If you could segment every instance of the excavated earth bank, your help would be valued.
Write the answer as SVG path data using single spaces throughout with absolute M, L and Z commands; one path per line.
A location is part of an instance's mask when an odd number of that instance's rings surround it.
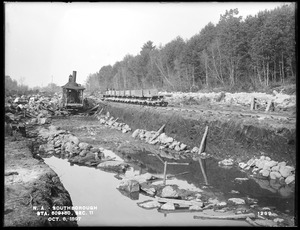
M 65 206 L 72 207 L 72 202 L 69 193 L 62 184 L 57 174 L 40 158 L 34 158 L 33 154 L 33 145 L 32 140 L 17 135 L 5 137 L 5 144 L 4 157 L 5 161 L 4 178 L 4 210 L 3 225 L 6 227 L 10 226 L 19 227 L 30 226 L 28 227 L 62 226 L 73 227 L 78 226 L 76 221 L 62 221 L 64 217 L 67 220 L 70 216 L 75 217 L 77 216 L 73 210 L 70 211 L 71 215 L 56 215 L 59 213 L 52 213 L 52 206 Z
M 237 111 L 225 112 L 221 109 L 214 110 L 203 108 L 153 107 L 128 104 L 103 102 L 98 104 L 103 108 L 103 113 L 109 112 L 111 116 L 118 118 L 118 122 L 123 122 L 129 125 L 133 130 L 137 129 L 141 129 L 157 131 L 162 125 L 166 124 L 165 129 L 166 134 L 187 145 L 192 148 L 195 146 L 199 147 L 206 126 L 209 126 L 206 148 L 207 153 L 218 159 L 232 158 L 238 162 L 248 160 L 255 156 L 265 155 L 276 161 L 286 161 L 288 165 L 295 166 L 296 158 L 296 127 L 295 122 L 288 119 L 273 118 L 277 115 L 260 114 L 253 112 L 249 116 L 249 112 L 245 113 Z

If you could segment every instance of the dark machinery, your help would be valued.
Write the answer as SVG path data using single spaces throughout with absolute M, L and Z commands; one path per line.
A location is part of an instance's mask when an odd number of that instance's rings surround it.
M 168 102 L 164 101 L 164 96 L 158 94 L 158 90 L 156 89 L 142 89 L 140 90 L 107 90 L 103 96 L 103 99 L 107 101 L 136 104 L 144 105 L 157 106 L 167 106 Z
M 62 102 L 62 106 L 67 109 L 76 110 L 81 109 L 84 107 L 83 92 L 85 88 L 81 86 L 82 85 L 76 83 L 76 71 L 73 71 L 73 75 L 69 75 L 69 80 L 63 87 L 62 85 L 63 93 Z

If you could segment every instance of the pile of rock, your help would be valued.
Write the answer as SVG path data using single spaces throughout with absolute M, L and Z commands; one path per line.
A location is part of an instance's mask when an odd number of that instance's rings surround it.
M 38 136 L 44 144 L 40 145 L 39 150 L 39 155 L 53 155 L 64 158 L 68 158 L 69 162 L 89 166 L 94 166 L 101 169 L 106 169 L 116 171 L 123 171 L 127 166 L 124 162 L 114 161 L 114 159 L 105 156 L 102 148 L 96 148 L 89 144 L 84 142 L 80 142 L 79 139 L 68 131 L 59 129 L 52 125 L 47 128 L 40 128 Z
M 149 131 L 141 129 L 136 129 L 132 134 L 133 139 L 134 138 L 138 138 L 141 140 L 153 145 L 160 145 L 159 148 L 161 150 L 167 149 L 172 150 L 180 154 L 184 154 L 193 153 L 193 154 L 197 153 L 199 149 L 195 146 L 192 150 L 188 149 L 187 145 L 176 140 L 172 137 L 166 135 L 164 132 L 160 134 L 158 132 L 154 131 Z
M 110 116 L 110 114 L 108 113 L 105 115 L 97 115 L 97 119 L 99 120 L 100 124 L 102 124 L 113 129 L 116 129 L 122 131 L 122 133 L 126 133 L 132 130 L 131 129 L 127 124 L 121 122 L 117 122 L 118 118 L 115 119 L 114 117 Z
M 272 100 L 274 103 L 276 108 L 283 109 L 291 108 L 296 106 L 296 95 L 288 95 L 281 92 L 278 92 L 274 90 L 272 94 L 263 93 L 257 92 L 248 93 L 244 92 L 236 93 L 222 92 L 214 93 L 216 92 L 204 93 L 197 92 L 191 93 L 193 92 L 185 93 L 179 92 L 165 93 L 161 92 L 162 95 L 168 95 L 165 100 L 171 104 L 180 104 L 186 101 L 193 100 L 199 103 L 204 100 L 208 101 L 211 103 L 218 103 L 239 105 L 246 106 L 250 106 L 252 98 L 256 98 L 258 102 L 262 105 L 267 106 L 268 101 Z
M 60 108 L 60 97 L 57 93 L 51 98 L 38 95 L 34 95 L 26 97 L 26 96 L 17 97 L 14 99 L 10 97 L 6 98 L 5 103 L 5 124 L 7 128 L 9 123 L 11 126 L 16 126 L 16 127 L 29 125 L 36 124 L 47 124 L 51 122 L 51 116 L 56 115 L 69 115 L 68 111 L 62 110 Z
M 295 182 L 295 168 L 291 166 L 286 165 L 286 162 L 278 162 L 270 159 L 270 158 L 266 156 L 262 156 L 259 158 L 254 158 L 250 159 L 247 163 L 242 163 L 244 162 L 239 163 L 239 167 L 242 169 L 247 170 L 252 170 L 253 176 L 258 178 L 276 180 L 283 182 L 283 181 L 288 185 Z

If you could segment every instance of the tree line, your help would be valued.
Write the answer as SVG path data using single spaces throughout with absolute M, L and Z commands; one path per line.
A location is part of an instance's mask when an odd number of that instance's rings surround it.
M 231 89 L 235 88 L 247 90 L 269 87 L 273 84 L 282 84 L 295 81 L 296 68 L 295 45 L 295 3 L 282 5 L 272 10 L 261 11 L 254 16 L 247 16 L 244 20 L 239 14 L 238 9 L 227 10 L 224 15 L 220 15 L 219 22 L 215 25 L 210 22 L 197 34 L 185 41 L 180 36 L 163 46 L 155 47 L 152 41 L 145 42 L 138 55 L 134 56 L 129 54 L 124 57 L 122 61 L 117 61 L 113 66 L 109 65 L 101 67 L 99 71 L 88 76 L 86 82 L 87 89 L 91 91 L 98 90 L 104 91 L 108 88 L 125 89 L 157 88 L 161 90 L 174 91 L 194 91 L 203 88 L 226 87 Z
M 20 78 L 19 83 L 17 80 L 13 80 L 10 76 L 6 75 L 4 85 L 5 83 L 5 95 L 8 96 L 19 95 L 24 95 L 37 94 L 43 92 L 51 94 L 52 93 L 58 93 L 62 91 L 61 87 L 56 85 L 55 83 L 50 83 L 46 86 L 45 87 L 41 87 L 37 86 L 32 88 L 29 87 L 23 83 L 24 79 L 25 78 Z

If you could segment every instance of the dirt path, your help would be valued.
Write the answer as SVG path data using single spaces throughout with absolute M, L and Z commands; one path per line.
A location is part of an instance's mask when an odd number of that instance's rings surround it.
M 27 226 L 31 227 L 42 226 L 77 226 L 76 222 L 69 221 L 63 222 L 62 218 L 67 216 L 60 216 L 59 219 L 55 218 L 51 213 L 52 206 L 72 206 L 70 195 L 65 189 L 55 172 L 46 165 L 42 159 L 35 159 L 32 155 L 31 149 L 32 144 L 30 140 L 17 134 L 16 136 L 12 137 L 10 136 L 5 138 L 5 147 L 4 194 L 4 217 L 3 221 L 4 226 L 18 226 L 22 227 Z M 46 213 L 38 212 L 39 211 L 43 211 L 42 208 L 46 211 L 48 215 L 42 215 Z

